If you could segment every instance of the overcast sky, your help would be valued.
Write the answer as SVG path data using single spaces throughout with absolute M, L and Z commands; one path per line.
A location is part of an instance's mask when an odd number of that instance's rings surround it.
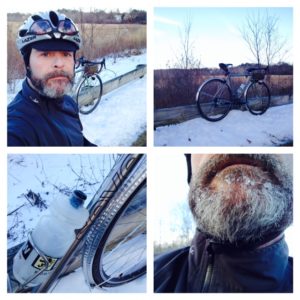
M 85 11 L 89 11 L 94 9 L 105 10 L 107 11 L 119 9 L 122 13 L 124 11 L 128 11 L 131 9 L 141 9 L 145 8 L 143 0 L 133 0 L 127 1 L 111 0 L 107 1 L 97 0 L 63 0 L 65 1 L 57 0 L 52 0 L 46 1 L 38 0 L 40 1 L 30 0 L 21 1 L 19 0 L 11 0 L 5 3 L 7 13 L 8 12 L 16 12 L 29 13 L 41 11 L 63 9 L 61 8 L 72 9 L 81 9 Z

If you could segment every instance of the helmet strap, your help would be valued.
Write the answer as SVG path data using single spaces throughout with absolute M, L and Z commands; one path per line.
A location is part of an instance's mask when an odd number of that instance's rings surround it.
M 26 76 L 30 78 L 31 74 L 30 68 L 29 66 L 29 62 L 31 53 L 31 49 L 33 48 L 30 47 L 26 47 L 28 48 L 23 49 L 22 54 L 26 70 Z
M 29 66 L 26 66 L 26 78 L 27 76 L 30 80 L 31 78 L 31 70 Z

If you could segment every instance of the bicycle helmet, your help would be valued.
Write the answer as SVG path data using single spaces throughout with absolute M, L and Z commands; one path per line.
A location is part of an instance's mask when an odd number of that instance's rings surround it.
M 81 38 L 78 29 L 72 20 L 68 18 L 64 15 L 53 11 L 47 12 L 40 12 L 29 17 L 19 29 L 16 41 L 17 47 L 23 56 L 29 53 L 32 48 L 42 51 L 72 51 L 74 52 L 80 48 L 81 44 Z

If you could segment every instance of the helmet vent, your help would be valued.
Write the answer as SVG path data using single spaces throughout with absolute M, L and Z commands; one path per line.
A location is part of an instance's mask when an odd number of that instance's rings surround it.
M 50 11 L 49 14 L 50 19 L 52 23 L 55 27 L 57 27 L 59 22 L 59 19 L 57 15 L 54 11 Z
M 19 35 L 20 37 L 24 37 L 26 35 L 27 31 L 27 29 L 24 29 L 19 31 Z
M 32 21 L 37 21 L 42 19 L 42 17 L 38 15 L 33 15 L 31 18 L 34 20 Z

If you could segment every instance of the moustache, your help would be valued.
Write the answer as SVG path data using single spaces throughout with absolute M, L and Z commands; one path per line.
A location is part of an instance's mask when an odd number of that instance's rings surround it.
M 44 80 L 46 81 L 53 78 L 58 77 L 66 77 L 64 78 L 68 79 L 68 81 L 72 83 L 74 78 L 74 74 L 71 75 L 71 74 L 65 71 L 56 71 L 49 73 L 45 76 Z

